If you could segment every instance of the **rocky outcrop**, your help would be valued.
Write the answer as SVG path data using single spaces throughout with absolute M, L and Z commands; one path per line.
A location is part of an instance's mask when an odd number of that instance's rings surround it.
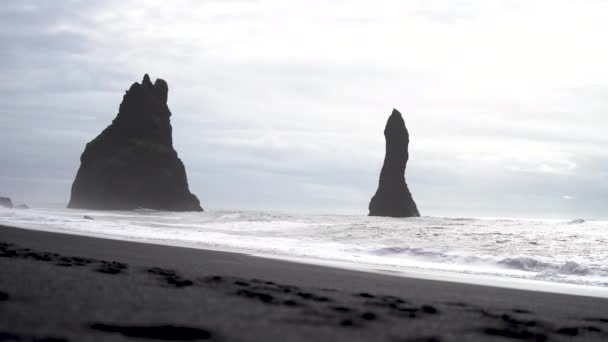
M 372 198 L 369 205 L 370 216 L 407 217 L 416 217 L 421 216 L 419 212 L 406 183 L 404 175 L 409 155 L 408 151 L 409 139 L 409 134 L 406 128 L 404 121 L 400 112 L 394 109 L 388 120 L 384 132 L 386 143 L 386 152 L 383 166 L 380 175 L 378 188 L 376 193 Z
M 13 204 L 10 198 L 6 197 L 0 197 L 0 207 L 11 208 L 13 208 Z
M 81 158 L 81 164 L 72 186 L 71 197 L 68 207 L 107 210 L 127 210 L 141 208 L 175 211 L 202 211 L 199 201 L 189 190 L 185 169 L 172 144 L 172 128 L 170 122 L 171 113 L 167 105 L 168 85 L 163 79 L 157 79 L 153 85 L 146 73 L 141 84 L 135 82 L 124 96 L 117 115 L 111 124 L 93 140 L 87 144 Z

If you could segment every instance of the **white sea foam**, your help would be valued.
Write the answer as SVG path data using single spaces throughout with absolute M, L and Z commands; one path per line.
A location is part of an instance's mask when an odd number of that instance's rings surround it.
M 0 209 L 0 224 L 44 230 L 156 243 L 240 251 L 280 258 L 303 258 L 313 263 L 337 262 L 359 268 L 382 269 L 405 272 L 415 270 L 448 272 L 452 274 L 472 274 L 608 287 L 608 222 L 577 219 L 572 221 L 546 220 L 456 218 L 427 217 L 402 219 L 339 215 L 308 215 L 247 211 L 213 211 L 201 213 L 173 213 L 144 210 L 131 212 L 121 211 L 104 212 L 85 210 L 53 209 Z M 84 215 L 92 216 L 95 220 L 85 220 Z

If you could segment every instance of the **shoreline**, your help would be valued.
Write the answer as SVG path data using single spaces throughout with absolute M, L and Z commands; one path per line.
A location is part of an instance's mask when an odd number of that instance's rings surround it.
M 605 340 L 608 336 L 608 299 L 597 298 L 402 277 L 255 257 L 249 255 L 79 236 L 1 226 L 0 231 L 0 291 L 7 296 L 0 304 L 0 332 L 23 338 L 61 338 L 65 341 L 93 341 L 104 340 L 129 341 L 131 337 L 162 336 L 185 340 L 187 334 L 194 334 L 197 340 L 233 340 L 306 341 L 312 338 L 321 341 L 358 341 L 375 340 L 398 341 L 479 341 L 512 339 L 561 340 Z
M 87 232 L 73 231 L 60 231 L 48 229 L 44 226 L 28 225 L 20 225 L 13 228 L 43 232 L 112 240 L 191 249 L 240 254 L 248 256 L 324 267 L 336 268 L 353 271 L 366 272 L 391 276 L 458 283 L 521 290 L 570 295 L 594 297 L 608 299 L 608 287 L 604 287 L 569 283 L 564 283 L 513 277 L 454 272 L 439 270 L 418 269 L 413 267 L 406 268 L 392 267 L 388 265 L 357 263 L 334 260 L 319 259 L 307 257 L 288 256 L 277 254 L 255 252 L 234 248 L 192 244 L 148 239 L 132 238 L 103 234 L 92 234 Z

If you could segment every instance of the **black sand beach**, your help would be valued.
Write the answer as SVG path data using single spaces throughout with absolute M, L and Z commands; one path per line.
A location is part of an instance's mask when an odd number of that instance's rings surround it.
M 26 230 L 0 226 L 0 341 L 133 341 L 149 339 L 164 340 L 257 341 L 507 341 L 527 340 L 534 341 L 608 340 L 608 299 L 603 299 L 398 277 L 272 260 L 239 254 L 137 243 Z

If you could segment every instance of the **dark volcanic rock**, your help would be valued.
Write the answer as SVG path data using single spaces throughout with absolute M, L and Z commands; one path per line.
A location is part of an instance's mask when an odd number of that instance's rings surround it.
M 418 217 L 420 214 L 405 181 L 404 174 L 409 156 L 408 151 L 409 139 L 409 135 L 400 112 L 394 109 L 388 120 L 384 132 L 386 143 L 386 153 L 379 180 L 379 186 L 376 193 L 372 198 L 369 205 L 370 216 L 409 217 Z
M 87 145 L 81 157 L 81 165 L 72 186 L 71 199 L 67 207 L 108 210 L 126 210 L 142 208 L 177 211 L 202 211 L 199 201 L 189 190 L 185 169 L 172 144 L 172 128 L 170 122 L 171 113 L 167 105 L 168 86 L 164 80 L 158 79 L 153 85 L 146 73 L 141 84 L 135 82 L 124 95 L 118 114 L 111 124 L 98 136 Z
M 0 197 L 0 207 L 13 208 L 13 205 L 11 199 L 7 197 Z

